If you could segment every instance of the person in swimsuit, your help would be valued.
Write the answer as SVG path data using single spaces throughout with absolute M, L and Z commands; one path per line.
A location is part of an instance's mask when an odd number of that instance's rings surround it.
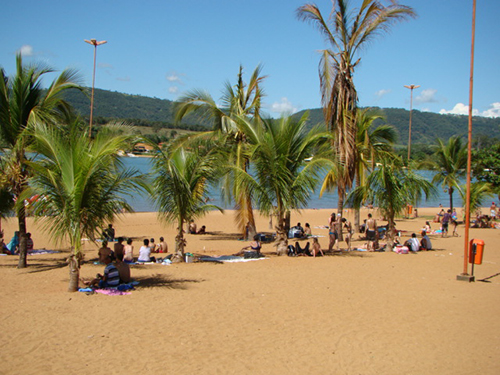
M 376 238 L 377 232 L 377 224 L 375 219 L 373 219 L 371 212 L 370 214 L 369 212 L 368 217 L 366 224 L 367 230 L 366 229 L 367 243 L 367 250 L 370 251 L 374 251 L 374 249 L 373 244 Z

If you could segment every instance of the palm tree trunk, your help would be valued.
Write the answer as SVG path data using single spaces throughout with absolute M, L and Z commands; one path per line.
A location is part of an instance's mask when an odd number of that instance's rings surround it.
M 449 187 L 448 191 L 449 189 L 450 203 L 450 209 L 453 213 L 453 192 L 454 190 L 452 186 L 449 186 Z
M 287 255 L 288 249 L 288 232 L 285 227 L 286 218 L 283 212 L 278 208 L 278 222 L 276 226 L 276 242 L 275 246 L 277 247 L 277 256 Z
M 394 213 L 392 210 L 388 212 L 388 216 L 389 223 L 386 238 L 387 239 L 386 252 L 391 252 L 393 251 L 394 237 L 394 233 L 395 229 L 394 224 Z
M 72 253 L 68 259 L 69 267 L 69 281 L 68 292 L 77 292 L 79 288 L 79 273 L 80 265 L 79 256 Z
M 360 223 L 360 209 L 359 207 L 355 207 L 354 224 L 356 234 L 357 233 L 359 233 Z M 358 172 L 356 175 L 356 187 L 360 186 L 361 182 L 361 179 Z
M 18 268 L 27 268 L 27 239 L 26 232 L 27 234 L 26 227 L 26 211 L 24 205 L 18 212 L 19 236 L 19 257 Z
M 253 212 L 252 202 L 250 198 L 248 196 L 246 200 L 247 207 L 248 221 L 249 225 L 248 234 L 248 239 L 253 239 L 257 232 L 256 228 L 255 219 Z

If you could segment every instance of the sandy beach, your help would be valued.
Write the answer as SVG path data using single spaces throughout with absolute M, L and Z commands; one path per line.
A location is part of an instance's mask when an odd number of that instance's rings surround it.
M 129 295 L 116 296 L 68 292 L 67 244 L 55 245 L 29 217 L 28 229 L 33 235 L 35 247 L 61 251 L 53 254 L 29 255 L 27 269 L 16 269 L 18 256 L 0 256 L 0 304 L 4 316 L 0 323 L 1 341 L 0 374 L 284 374 L 500 374 L 500 253 L 498 229 L 470 229 L 470 237 L 483 239 L 486 245 L 482 264 L 475 267 L 476 282 L 468 283 L 455 280 L 463 270 L 464 226 L 458 226 L 459 237 L 431 236 L 434 251 L 413 254 L 346 252 L 317 258 L 299 257 L 277 257 L 272 243 L 262 245 L 266 259 L 242 263 L 199 263 L 164 265 L 157 264 L 132 266 L 132 276 L 140 283 Z M 208 235 L 187 235 L 187 251 L 197 254 L 225 255 L 237 252 L 248 243 L 240 241 L 231 210 L 223 214 L 215 212 L 198 221 L 198 226 L 207 225 Z M 171 252 L 174 247 L 174 228 L 158 221 L 156 213 L 137 213 L 122 215 L 114 224 L 117 236 L 133 237 L 136 257 L 143 238 L 165 236 Z M 324 229 L 332 210 L 306 210 L 292 214 L 292 224 L 309 222 L 323 249 L 328 246 L 328 230 Z M 419 209 L 420 218 L 397 219 L 397 228 L 403 231 L 403 240 L 420 230 L 439 208 Z M 105 267 L 93 263 L 97 254 L 97 245 L 86 243 L 84 249 L 86 262 L 81 268 L 81 278 L 91 279 Z M 8 241 L 17 227 L 17 219 L 1 220 Z M 269 232 L 269 217 L 258 217 L 258 231 Z M 360 217 L 365 219 L 368 211 L 363 209 Z M 364 241 L 355 241 L 354 246 L 361 245 Z M 352 221 L 353 213 L 347 212 Z

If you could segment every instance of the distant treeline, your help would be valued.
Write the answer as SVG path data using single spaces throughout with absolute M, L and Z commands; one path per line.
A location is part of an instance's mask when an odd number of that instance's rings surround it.
M 192 114 L 188 116 L 179 124 L 174 124 L 174 102 L 168 100 L 95 89 L 94 104 L 94 116 L 97 123 L 105 123 L 111 120 L 124 120 L 134 126 L 147 126 L 156 129 L 184 129 L 194 131 L 202 131 L 212 128 L 212 121 L 199 114 Z M 461 115 L 443 115 L 430 112 L 423 112 L 413 109 L 412 120 L 412 152 L 424 152 L 425 146 L 435 145 L 437 137 L 447 141 L 449 137 L 456 135 L 467 139 L 468 117 Z M 499 142 L 500 137 L 500 118 L 473 117 L 473 128 L 474 148 L 483 148 Z M 394 126 L 399 134 L 398 148 L 406 147 L 408 139 L 409 111 L 405 109 L 373 107 L 385 116 L 385 121 L 376 121 L 375 126 L 386 124 Z M 90 90 L 85 94 L 77 90 L 73 90 L 65 95 L 65 99 L 84 117 L 89 117 L 90 108 Z M 324 123 L 322 110 L 319 108 L 309 110 L 309 121 L 311 126 Z M 298 112 L 294 116 L 300 117 L 306 110 Z

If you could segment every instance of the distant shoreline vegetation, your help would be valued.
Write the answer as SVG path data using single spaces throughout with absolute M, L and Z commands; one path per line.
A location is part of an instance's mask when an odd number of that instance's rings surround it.
M 104 90 L 96 89 L 95 94 L 94 123 L 103 125 L 112 121 L 122 120 L 135 127 L 148 128 L 146 133 L 159 135 L 158 142 L 167 141 L 172 137 L 167 130 L 196 132 L 210 130 L 213 124 L 201 115 L 191 114 L 184 119 L 179 125 L 174 123 L 174 102 L 166 99 L 153 98 L 137 95 L 131 95 Z M 412 117 L 412 154 L 416 160 L 422 158 L 424 154 L 430 154 L 434 151 L 428 148 L 435 145 L 437 138 L 447 139 L 454 135 L 467 139 L 468 117 L 464 115 L 440 114 L 429 112 L 424 112 L 414 109 Z M 491 146 L 500 140 L 500 118 L 490 118 L 475 116 L 473 120 L 473 148 L 482 148 Z M 399 138 L 395 149 L 405 149 L 408 137 L 409 110 L 400 108 L 387 108 L 371 107 L 375 110 L 379 110 L 384 117 L 386 121 L 378 120 L 374 123 L 375 127 L 385 124 L 394 126 L 398 132 Z M 89 115 L 90 97 L 77 90 L 69 90 L 64 97 L 80 115 L 85 117 Z M 297 111 L 292 117 L 299 118 L 308 110 L 310 127 L 324 122 L 322 108 Z

